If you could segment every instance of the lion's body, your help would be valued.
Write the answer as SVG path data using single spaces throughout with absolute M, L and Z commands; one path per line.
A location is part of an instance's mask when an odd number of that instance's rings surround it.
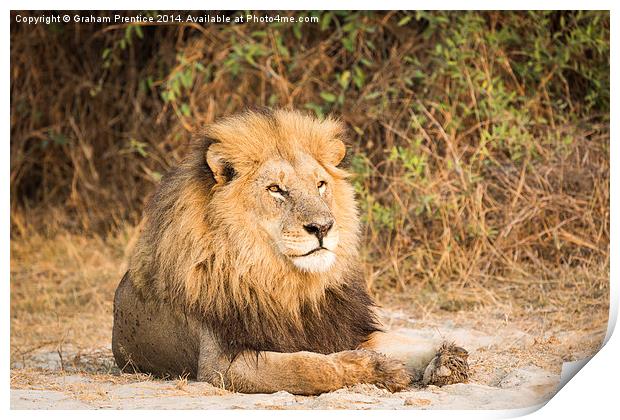
M 174 378 L 188 376 L 196 379 L 200 342 L 200 330 L 199 323 L 194 321 L 192 317 L 179 316 L 178 312 L 168 310 L 160 303 L 147 300 L 138 294 L 128 275 L 125 275 L 116 291 L 114 303 L 115 311 L 115 322 L 113 330 L 113 349 L 117 364 L 122 370 L 150 373 L 157 376 Z
M 346 180 L 347 173 L 338 166 L 344 155 L 341 125 L 331 120 L 319 121 L 294 112 L 280 111 L 265 113 L 248 113 L 213 124 L 178 167 L 166 175 L 146 208 L 142 231 L 126 273 L 115 295 L 113 351 L 119 367 L 173 377 L 185 374 L 245 392 L 265 392 L 283 389 L 304 394 L 318 393 L 358 382 L 368 382 L 400 390 L 410 380 L 400 363 L 363 348 L 380 330 L 357 262 L 358 220 L 352 187 Z M 419 363 L 418 370 L 426 366 L 431 357 Z

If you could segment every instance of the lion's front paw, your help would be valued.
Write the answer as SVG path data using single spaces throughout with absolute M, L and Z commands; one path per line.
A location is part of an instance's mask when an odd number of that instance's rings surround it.
M 445 343 L 441 345 L 436 354 L 424 371 L 422 383 L 425 385 L 435 385 L 440 386 L 467 381 L 469 377 L 468 352 L 464 349 L 449 343 Z
M 338 353 L 340 361 L 345 366 L 345 370 L 354 383 L 369 383 L 393 392 L 399 391 L 411 384 L 412 379 L 410 375 L 407 371 L 404 364 L 400 362 L 373 351 L 365 350 L 355 350 Z
M 404 364 L 399 361 L 392 359 L 378 353 L 373 352 L 373 358 L 372 360 L 374 371 L 373 375 L 375 379 L 374 384 L 378 386 L 383 387 L 392 392 L 400 391 L 410 385 L 412 380 L 411 376 L 407 371 Z

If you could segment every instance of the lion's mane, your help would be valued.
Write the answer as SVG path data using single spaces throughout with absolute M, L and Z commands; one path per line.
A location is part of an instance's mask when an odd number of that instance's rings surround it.
M 302 350 L 328 353 L 356 347 L 378 328 L 357 259 L 359 225 L 353 189 L 347 179 L 347 172 L 340 167 L 324 165 L 335 181 L 334 192 L 336 207 L 333 211 L 340 230 L 340 240 L 335 265 L 326 273 L 301 272 L 274 252 L 273 247 L 256 226 L 256 221 L 245 220 L 240 209 L 251 204 L 251 198 L 236 195 L 234 190 L 221 189 L 205 160 L 206 151 L 215 143 L 230 159 L 230 178 L 234 179 L 238 173 L 250 174 L 265 160 L 276 156 L 290 160 L 296 151 L 303 150 L 322 164 L 337 154 L 342 154 L 343 125 L 332 119 L 320 120 L 292 111 L 279 111 L 247 112 L 215 122 L 199 135 L 186 158 L 164 178 L 147 205 L 141 234 L 130 262 L 128 273 L 135 287 L 143 297 L 161 304 L 163 310 L 173 310 L 184 316 L 197 316 L 212 332 L 225 354 L 233 357 L 243 350 L 292 352 Z M 250 182 L 241 178 L 234 182 Z

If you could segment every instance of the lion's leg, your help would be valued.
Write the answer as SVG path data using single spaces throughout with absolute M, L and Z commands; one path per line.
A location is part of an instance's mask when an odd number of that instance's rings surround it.
M 275 352 L 245 352 L 239 355 L 231 363 L 223 355 L 218 355 L 216 347 L 211 339 L 203 340 L 198 369 L 198 379 L 209 382 L 214 385 L 239 392 L 252 393 L 271 393 L 283 390 L 294 394 L 307 395 L 316 395 L 359 383 L 371 383 L 395 391 L 404 389 L 412 380 L 401 363 L 369 350 L 352 350 L 326 355 L 309 352 L 281 353 Z
M 430 384 L 441 385 L 465 381 L 469 374 L 469 367 L 467 363 L 468 354 L 466 350 L 448 343 L 442 343 L 441 339 L 422 340 L 395 333 L 374 332 L 370 337 L 368 341 L 360 347 L 372 350 L 401 361 L 406 365 L 414 380 L 420 381 L 426 385 Z

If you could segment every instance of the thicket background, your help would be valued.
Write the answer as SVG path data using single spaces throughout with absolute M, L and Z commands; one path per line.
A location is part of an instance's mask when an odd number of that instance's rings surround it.
M 575 306 L 577 295 L 581 305 L 606 305 L 609 277 L 609 12 L 294 12 L 318 17 L 318 23 L 218 25 L 121 25 L 73 24 L 25 25 L 11 22 L 11 196 L 12 242 L 19 244 L 35 236 L 49 240 L 65 232 L 92 238 L 109 238 L 139 221 L 143 204 L 165 171 L 179 160 L 190 142 L 192 131 L 217 117 L 257 105 L 295 107 L 320 116 L 333 113 L 349 125 L 354 149 L 353 172 L 364 224 L 363 257 L 370 287 L 377 294 L 398 294 L 433 309 L 465 310 L 479 305 L 511 302 L 528 311 L 552 311 Z M 45 257 L 30 247 L 27 252 L 12 248 L 21 262 Z

